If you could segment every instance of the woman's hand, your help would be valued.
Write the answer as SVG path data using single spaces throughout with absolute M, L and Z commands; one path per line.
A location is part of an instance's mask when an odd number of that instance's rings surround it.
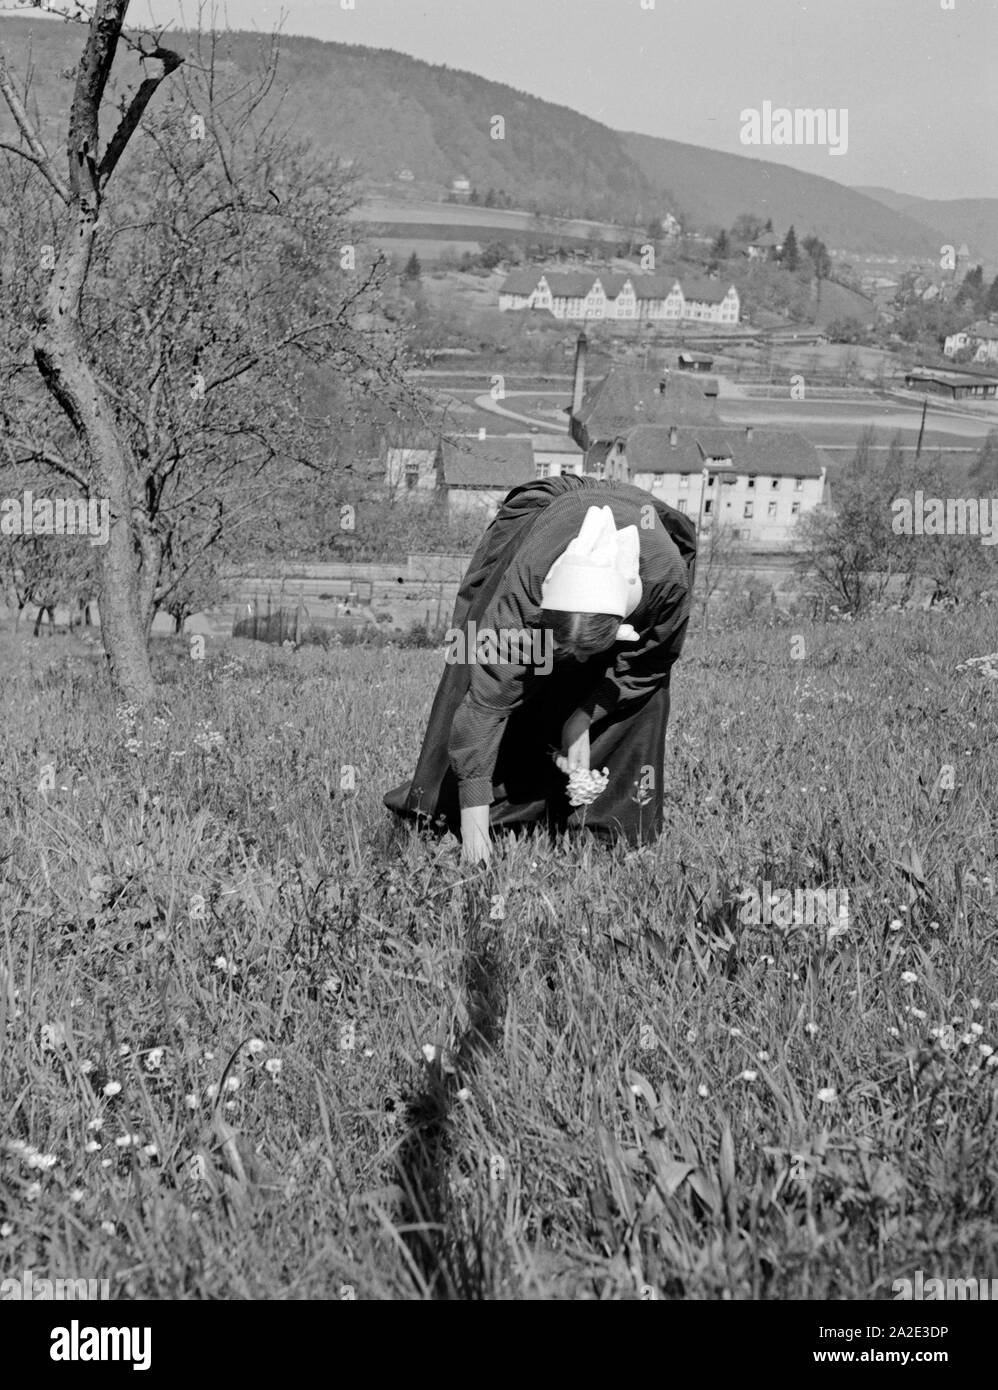
M 562 732 L 562 744 L 563 754 L 556 759 L 556 765 L 564 772 L 590 769 L 590 750 L 589 729 L 592 717 L 582 711 L 576 711 L 567 719 Z
M 489 832 L 489 807 L 486 805 L 461 809 L 460 817 L 461 821 L 462 859 L 467 862 L 487 864 L 491 858 L 491 846 Z

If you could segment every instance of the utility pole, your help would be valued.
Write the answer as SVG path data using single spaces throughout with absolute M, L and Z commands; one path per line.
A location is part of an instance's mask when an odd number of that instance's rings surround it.
M 920 426 L 916 448 L 915 456 L 917 460 L 921 454 L 925 428 L 928 398 L 926 394 L 923 398 L 923 406 Z

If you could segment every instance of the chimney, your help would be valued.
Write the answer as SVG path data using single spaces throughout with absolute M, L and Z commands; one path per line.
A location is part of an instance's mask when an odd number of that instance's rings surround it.
M 581 332 L 578 336 L 575 360 L 572 407 L 571 416 L 577 416 L 581 408 L 585 386 L 585 372 L 587 349 L 587 339 L 585 333 Z
M 750 424 L 745 427 L 745 438 L 747 442 L 751 442 L 753 437 L 753 426 Z
M 674 425 L 670 427 L 669 436 L 669 442 L 671 447 L 674 448 L 678 445 L 678 428 Z

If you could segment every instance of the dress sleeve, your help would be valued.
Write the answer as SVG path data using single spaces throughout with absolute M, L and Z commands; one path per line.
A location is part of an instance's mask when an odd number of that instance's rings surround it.
M 591 716 L 594 723 L 621 705 L 645 699 L 668 680 L 673 665 L 681 653 L 689 620 L 691 599 L 687 581 L 676 579 L 655 594 L 650 605 L 654 624 L 644 632 L 642 642 L 623 647 L 616 657 L 613 668 L 580 708 Z
M 454 715 L 448 746 L 450 762 L 458 780 L 460 808 L 489 805 L 494 797 L 492 780 L 504 731 L 510 714 L 523 703 L 530 665 L 471 663 L 469 689 Z M 530 597 L 530 568 L 515 564 L 499 592 L 477 623 L 477 634 L 526 631 L 536 616 L 536 608 Z

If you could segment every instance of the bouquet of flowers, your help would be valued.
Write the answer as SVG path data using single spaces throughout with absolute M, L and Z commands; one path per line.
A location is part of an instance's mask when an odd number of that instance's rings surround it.
M 576 769 L 568 772 L 568 797 L 570 805 L 576 807 L 590 804 L 606 789 L 609 779 L 608 770 L 604 768 L 602 772 L 595 769 Z

